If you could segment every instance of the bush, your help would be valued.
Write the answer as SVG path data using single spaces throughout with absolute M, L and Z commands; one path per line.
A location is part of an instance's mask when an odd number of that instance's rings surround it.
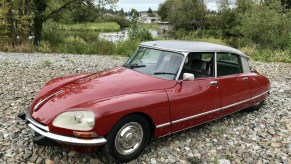
M 249 9 L 249 11 L 245 13 L 242 17 L 242 22 L 241 31 L 245 37 L 250 39 L 254 43 L 258 45 L 263 48 L 288 49 L 286 48 L 291 47 L 291 21 L 290 17 L 291 15 L 291 11 L 284 11 L 283 7 L 279 1 L 275 1 L 267 4 L 259 4 L 253 5 L 253 7 Z
M 127 56 L 131 56 L 133 54 L 140 43 L 140 41 L 138 40 L 126 40 L 126 41 L 118 43 L 117 46 L 117 53 L 118 55 Z
M 140 24 L 138 22 L 138 16 L 137 18 L 138 13 L 137 11 L 133 9 L 132 14 L 133 12 L 132 16 L 130 28 L 128 32 L 129 37 L 131 40 L 135 40 L 146 41 L 153 40 L 153 38 L 151 34 L 148 29 L 147 29 Z
M 138 26 L 140 27 L 134 28 L 130 28 L 128 32 L 129 38 L 133 40 L 148 41 L 153 40 L 153 38 L 150 32 L 145 28 Z
M 43 41 L 41 42 L 39 47 L 36 47 L 36 49 L 38 52 L 47 53 L 51 53 L 52 51 L 52 49 L 49 42 L 47 41 Z
M 209 37 L 211 36 L 206 37 L 206 35 L 204 36 L 205 35 L 200 35 L 201 31 L 190 31 L 190 32 L 183 29 L 181 29 L 174 32 L 175 39 L 182 40 L 198 41 L 214 43 L 223 45 L 227 45 L 228 44 L 221 39 L 219 38 Z
M 42 34 L 42 42 L 48 42 L 52 47 L 56 47 L 59 44 L 64 42 L 64 38 L 66 37 L 65 34 L 57 29 L 53 30 L 55 28 L 45 28 Z
M 66 53 L 83 54 L 87 53 L 87 44 L 82 38 L 78 37 L 74 37 L 70 36 L 71 37 L 66 38 L 63 43 L 59 45 L 59 50 L 62 52 Z
M 88 52 L 86 53 L 91 54 L 107 55 L 111 55 L 115 53 L 115 51 L 113 51 L 117 48 L 115 48 L 115 44 L 114 44 L 111 42 L 104 40 L 98 40 L 92 43 L 87 43 L 89 44 L 88 47 Z
M 107 14 L 103 16 L 103 21 L 108 22 L 114 22 L 120 25 L 120 27 L 125 28 L 125 27 L 129 27 L 130 23 L 130 21 L 124 17 L 120 16 L 110 15 Z

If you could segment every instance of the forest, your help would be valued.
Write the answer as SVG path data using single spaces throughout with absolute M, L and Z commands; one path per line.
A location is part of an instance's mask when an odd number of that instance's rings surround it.
M 218 0 L 218 10 L 209 10 L 203 0 L 167 0 L 160 5 L 157 12 L 163 22 L 169 22 L 173 27 L 166 37 L 162 35 L 154 39 L 148 31 L 154 28 L 158 28 L 156 24 L 150 25 L 142 24 L 138 22 L 138 11 L 132 9 L 130 14 L 132 17 L 130 21 L 124 17 L 129 14 L 123 10 L 117 11 L 116 8 L 117 0 L 65 0 L 61 1 L 51 0 L 0 0 L 0 51 L 25 52 L 44 52 L 90 54 L 115 55 L 120 55 L 129 56 L 140 42 L 149 40 L 174 39 L 204 41 L 217 43 L 232 46 L 241 50 L 256 60 L 271 62 L 273 61 L 286 62 L 291 62 L 291 21 L 290 0 L 236 0 L 236 5 L 230 5 L 228 0 Z M 116 43 L 104 40 L 98 37 L 99 33 L 104 32 L 117 32 L 125 28 L 129 28 L 129 39 Z M 150 8 L 148 14 L 153 14 Z

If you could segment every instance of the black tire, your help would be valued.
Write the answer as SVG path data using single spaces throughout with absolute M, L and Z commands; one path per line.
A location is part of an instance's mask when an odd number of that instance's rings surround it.
M 259 110 L 264 103 L 264 101 L 262 101 L 248 108 L 251 112 L 252 111 Z
M 120 162 L 124 163 L 129 162 L 135 159 L 140 155 L 147 145 L 150 139 L 151 135 L 150 125 L 147 119 L 141 115 L 136 114 L 134 115 L 130 115 L 123 118 L 118 122 L 116 124 L 109 133 L 106 137 L 107 141 L 107 142 L 101 149 L 102 153 L 106 156 L 107 156 L 110 161 L 116 163 L 120 163 Z M 139 135 L 137 133 L 142 131 L 142 139 L 133 139 L 135 143 L 136 142 L 141 144 L 134 149 L 133 147 L 131 150 L 132 152 L 125 154 L 119 153 L 123 150 L 123 145 L 129 144 L 130 145 L 132 140 L 129 141 L 130 143 L 124 142 L 126 143 L 122 145 L 119 141 L 123 141 L 122 137 L 118 138 L 117 139 L 117 135 L 122 135 L 121 131 L 123 132 L 126 130 L 125 127 L 133 127 L 133 133 L 129 133 L 130 137 L 135 136 L 132 138 L 135 138 Z M 140 130 L 135 131 L 135 128 Z M 128 141 L 127 138 L 123 140 Z M 137 134 L 135 135 L 130 135 L 132 134 Z M 142 128 L 141 130 L 139 129 Z

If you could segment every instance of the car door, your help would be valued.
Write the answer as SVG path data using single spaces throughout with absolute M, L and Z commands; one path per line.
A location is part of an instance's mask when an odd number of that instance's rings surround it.
M 200 124 L 218 117 L 221 115 L 220 110 L 220 102 L 219 89 L 218 84 L 213 72 L 214 72 L 213 62 L 214 53 L 210 54 L 210 58 L 209 61 L 202 61 L 203 54 L 192 53 L 195 56 L 190 57 L 189 54 L 186 60 L 181 73 L 191 73 L 197 75 L 195 80 L 189 81 L 184 80 L 179 82 L 174 88 L 168 89 L 166 91 L 168 95 L 169 99 L 169 105 L 171 116 L 172 132 L 176 132 Z M 203 71 L 206 67 L 207 64 L 212 73 L 208 74 L 203 74 L 208 71 Z M 191 58 L 195 61 L 196 66 L 191 66 Z M 196 60 L 201 60 L 198 63 Z
M 248 74 L 244 74 L 244 71 L 242 67 L 241 61 L 241 57 L 238 55 L 227 53 L 217 53 L 217 79 L 219 86 L 220 90 L 221 102 L 222 113 L 229 114 L 244 108 L 248 107 L 250 102 L 250 87 L 249 78 Z

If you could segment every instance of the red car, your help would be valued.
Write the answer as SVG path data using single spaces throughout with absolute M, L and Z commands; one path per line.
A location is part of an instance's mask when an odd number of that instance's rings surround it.
M 175 133 L 247 108 L 256 109 L 260 108 L 270 92 L 270 83 L 268 79 L 249 67 L 247 56 L 234 48 L 210 43 L 185 41 L 155 41 L 142 43 L 131 58 L 121 67 L 91 74 L 86 74 L 57 78 L 48 82 L 38 94 L 25 114 L 19 116 L 26 118 L 28 125 L 35 133 L 35 142 L 41 145 L 52 145 L 52 141 L 65 146 L 82 151 L 92 151 L 99 146 L 111 160 L 119 162 L 127 162 L 136 158 L 144 149 L 152 137 L 161 137 Z

